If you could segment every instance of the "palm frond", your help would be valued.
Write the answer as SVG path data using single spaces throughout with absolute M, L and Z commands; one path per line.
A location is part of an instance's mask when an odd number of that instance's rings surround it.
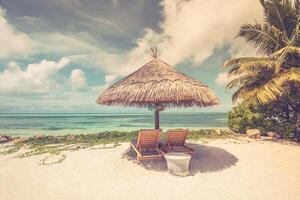
M 276 82 L 276 84 L 280 85 L 282 86 L 288 82 L 295 82 L 300 83 L 300 68 L 297 68 L 293 67 L 289 69 L 282 72 L 277 76 L 274 78 Z
M 232 96 L 234 102 L 240 99 L 246 102 L 256 102 L 262 104 L 270 102 L 277 99 L 282 96 L 287 94 L 291 87 L 300 89 L 300 4 L 298 0 L 293 3 L 292 0 L 260 0 L 263 7 L 265 16 L 264 23 L 247 24 L 242 26 L 237 36 L 245 38 L 247 42 L 256 48 L 258 53 L 264 53 L 268 57 L 249 57 L 232 59 L 225 62 L 223 68 L 229 68 L 229 78 L 232 80 L 226 85 L 226 89 L 238 88 Z
M 233 103 L 237 102 L 237 100 L 241 98 L 243 95 L 242 95 L 245 91 L 245 86 L 241 87 L 235 91 L 233 95 L 232 94 L 232 99 Z
M 250 97 L 254 100 L 255 100 L 260 103 L 265 104 L 271 101 L 273 101 L 277 99 L 284 91 L 284 88 L 276 84 L 275 84 L 273 80 L 270 81 L 262 86 L 261 88 L 257 88 L 254 92 L 254 94 Z M 251 102 L 251 99 L 250 100 Z
M 253 81 L 253 77 L 255 77 L 255 75 L 247 74 L 239 76 L 232 77 L 234 76 L 229 76 L 233 79 L 229 81 L 226 85 L 226 90 L 227 90 L 237 87 L 242 86 L 246 83 L 248 83 L 252 81 Z
M 273 79 L 267 82 L 268 83 L 257 85 L 253 84 L 243 85 L 245 86 L 239 88 L 234 94 L 232 100 L 235 102 L 240 98 L 247 102 L 257 102 L 263 104 L 276 100 L 284 91 L 283 87 L 275 83 Z
M 300 47 L 292 46 L 287 46 L 285 47 L 280 49 L 276 51 L 271 55 L 274 57 L 278 57 L 282 55 L 282 54 L 286 54 L 288 53 L 293 54 L 291 53 L 299 54 L 300 56 Z
M 270 24 L 265 23 L 263 24 L 253 24 L 255 25 L 247 24 L 242 26 L 237 36 L 240 37 L 244 37 L 248 43 L 258 49 L 258 53 L 265 53 L 269 55 L 275 51 L 281 48 L 282 48 L 288 44 L 288 41 L 284 35 L 284 33 L 280 30 L 275 27 L 270 25 Z
M 275 66 L 275 72 L 278 73 L 279 73 L 282 68 L 282 65 L 288 61 L 289 57 L 289 56 L 293 55 L 300 56 L 300 48 L 298 47 L 291 46 L 287 46 L 277 51 L 272 54 L 273 57 L 276 58 L 277 62 Z
M 257 72 L 261 73 L 264 71 L 273 71 L 274 67 L 276 63 L 276 61 L 272 60 L 268 61 L 257 61 L 242 63 L 238 65 L 233 66 L 235 67 L 230 68 L 229 73 L 231 75 L 238 75 L 246 73 L 257 73 Z
M 291 46 L 299 46 L 300 44 L 300 33 L 299 35 L 300 31 L 300 19 L 299 17 L 296 23 L 295 29 L 293 30 L 292 35 L 290 41 L 288 45 Z M 299 8 L 299 12 L 300 12 L 300 3 L 297 3 Z M 300 13 L 298 14 L 299 15 Z
M 243 98 L 244 100 L 245 101 L 252 102 L 254 101 L 259 103 L 264 104 L 268 103 L 277 99 L 281 96 L 285 94 L 286 90 L 286 84 L 290 82 L 294 82 L 298 83 L 299 86 L 300 84 L 300 69 L 298 68 L 292 68 L 283 72 L 266 83 L 260 84 L 260 86 L 258 86 L 252 83 L 244 85 L 240 91 L 239 90 L 237 94 L 235 94 L 234 99 L 237 100 L 237 98 Z
M 224 61 L 223 67 L 225 68 L 230 67 L 234 65 L 238 65 L 243 63 L 254 62 L 265 62 L 272 61 L 272 58 L 268 57 L 243 57 L 239 58 L 236 58 L 228 60 L 225 63 Z
M 264 1 L 261 1 L 262 4 L 264 9 L 265 21 L 269 23 L 273 26 L 280 30 L 284 33 L 285 37 L 290 39 L 295 28 L 297 23 L 297 12 L 295 6 L 293 6 L 292 1 L 288 0 L 268 0 Z

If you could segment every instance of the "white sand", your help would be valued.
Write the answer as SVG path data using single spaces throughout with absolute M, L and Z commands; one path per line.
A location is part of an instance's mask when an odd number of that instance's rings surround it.
M 113 149 L 91 150 L 84 150 L 64 153 L 68 157 L 61 164 L 39 165 L 41 159 L 45 158 L 45 155 L 36 156 L 22 159 L 11 159 L 11 155 L 0 156 L 0 200 L 81 200 L 138 199 L 153 199 L 157 200 L 180 199 L 266 199 L 300 199 L 300 147 L 265 141 L 254 141 L 248 142 L 244 140 L 217 140 L 204 145 L 193 145 L 198 149 L 190 165 L 193 176 L 186 177 L 176 177 L 167 173 L 165 162 L 155 163 L 150 162 L 139 165 L 127 155 L 122 155 L 128 151 L 128 143 Z M 59 158 L 52 157 L 46 162 L 52 162 Z

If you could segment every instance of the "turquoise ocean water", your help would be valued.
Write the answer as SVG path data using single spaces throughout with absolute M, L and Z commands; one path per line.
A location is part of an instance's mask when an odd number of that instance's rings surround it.
M 147 113 L 91 113 L 59 113 L 44 114 L 38 113 L 34 114 L 30 113 L 26 114 L 0 114 L 0 134 L 14 135 L 27 136 L 39 134 L 55 135 L 64 134 L 98 133 L 96 132 L 115 130 L 119 131 L 128 130 L 137 130 L 143 128 L 153 128 L 154 121 L 152 112 Z M 166 130 L 170 128 L 188 128 L 192 129 L 211 128 L 227 128 L 227 113 L 193 113 L 175 112 L 169 113 L 161 111 L 160 120 L 161 129 Z

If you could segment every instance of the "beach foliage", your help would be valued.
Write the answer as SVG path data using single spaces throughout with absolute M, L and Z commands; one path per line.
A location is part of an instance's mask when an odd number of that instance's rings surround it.
M 273 102 L 267 105 L 241 103 L 236 106 L 229 112 L 228 119 L 228 125 L 231 130 L 241 133 L 245 133 L 247 129 L 259 129 L 262 133 L 266 133 L 268 131 L 272 131 L 276 132 L 282 136 L 283 138 L 290 139 L 294 136 L 295 132 L 296 113 L 290 112 L 288 114 L 285 114 L 283 105 L 286 105 L 281 102 Z
M 244 57 L 232 59 L 224 63 L 224 67 L 228 69 L 228 73 L 231 80 L 226 87 L 228 89 L 236 89 L 232 97 L 233 102 L 239 101 L 244 103 L 257 105 L 262 111 L 266 110 L 265 106 L 278 108 L 282 105 L 282 114 L 285 115 L 288 113 L 286 123 L 290 123 L 294 120 L 290 119 L 294 113 L 300 113 L 300 29 L 299 6 L 298 1 L 284 0 L 262 0 L 260 1 L 264 11 L 264 20 L 260 23 L 242 25 L 237 37 L 243 37 L 251 45 L 256 48 L 257 52 L 262 56 L 254 57 Z M 276 115 L 275 110 L 273 115 L 263 122 L 268 123 L 269 118 L 275 118 Z M 239 112 L 237 109 L 232 112 Z M 239 126 L 243 127 L 246 126 L 242 124 Z M 241 124 L 246 121 L 241 120 Z M 276 121 L 280 122 L 280 119 Z
M 125 132 L 113 131 L 100 132 L 102 133 L 89 134 L 69 135 L 56 136 L 50 135 L 52 136 L 39 135 L 26 138 L 18 138 L 14 139 L 12 143 L 4 148 L 0 153 L 3 154 L 14 154 L 15 157 L 22 158 L 43 154 L 47 154 L 46 158 L 41 160 L 41 164 L 44 165 L 59 163 L 63 161 L 67 156 L 63 152 L 70 151 L 74 151 L 84 149 L 94 150 L 108 148 L 113 148 L 117 147 L 120 143 L 124 142 L 128 142 L 132 139 L 137 139 L 138 131 Z M 204 143 L 216 139 L 223 139 L 236 136 L 233 132 L 227 129 L 205 129 L 201 130 L 193 130 L 189 132 L 188 140 L 204 142 Z M 58 160 L 54 162 L 48 162 L 47 159 L 54 155 L 60 156 Z M 166 133 L 162 133 L 162 139 L 166 138 Z
M 233 110 L 229 112 L 229 116 L 228 125 L 230 129 L 240 133 L 246 133 L 247 128 L 248 129 L 259 129 L 261 130 L 265 123 L 265 115 L 257 110 L 257 107 L 253 105 L 244 104 L 240 104 L 237 106 L 233 107 Z

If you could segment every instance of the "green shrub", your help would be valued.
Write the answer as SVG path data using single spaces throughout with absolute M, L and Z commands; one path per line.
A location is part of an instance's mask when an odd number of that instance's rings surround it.
M 272 122 L 270 121 L 265 121 L 265 117 L 264 113 L 257 112 L 255 106 L 251 105 L 243 104 L 239 104 L 238 106 L 234 107 L 232 111 L 229 112 L 228 119 L 228 125 L 231 130 L 242 133 L 245 133 L 247 129 L 250 129 L 254 128 L 259 129 L 264 132 L 265 124 L 269 124 Z
M 274 131 L 281 135 L 284 138 L 292 138 L 294 134 L 295 130 L 295 122 L 296 120 L 295 115 L 292 111 L 289 115 L 288 120 L 286 115 L 283 110 L 284 108 L 284 103 L 280 102 L 274 102 L 267 105 L 258 105 L 251 104 L 241 103 L 236 106 L 229 112 L 228 119 L 228 127 L 232 130 L 241 133 L 245 133 L 247 129 L 259 129 L 262 133 L 266 133 L 268 131 Z
M 283 138 L 291 139 L 294 138 L 295 126 L 294 124 L 287 123 L 283 123 L 285 124 L 277 125 L 277 132 L 280 133 Z

